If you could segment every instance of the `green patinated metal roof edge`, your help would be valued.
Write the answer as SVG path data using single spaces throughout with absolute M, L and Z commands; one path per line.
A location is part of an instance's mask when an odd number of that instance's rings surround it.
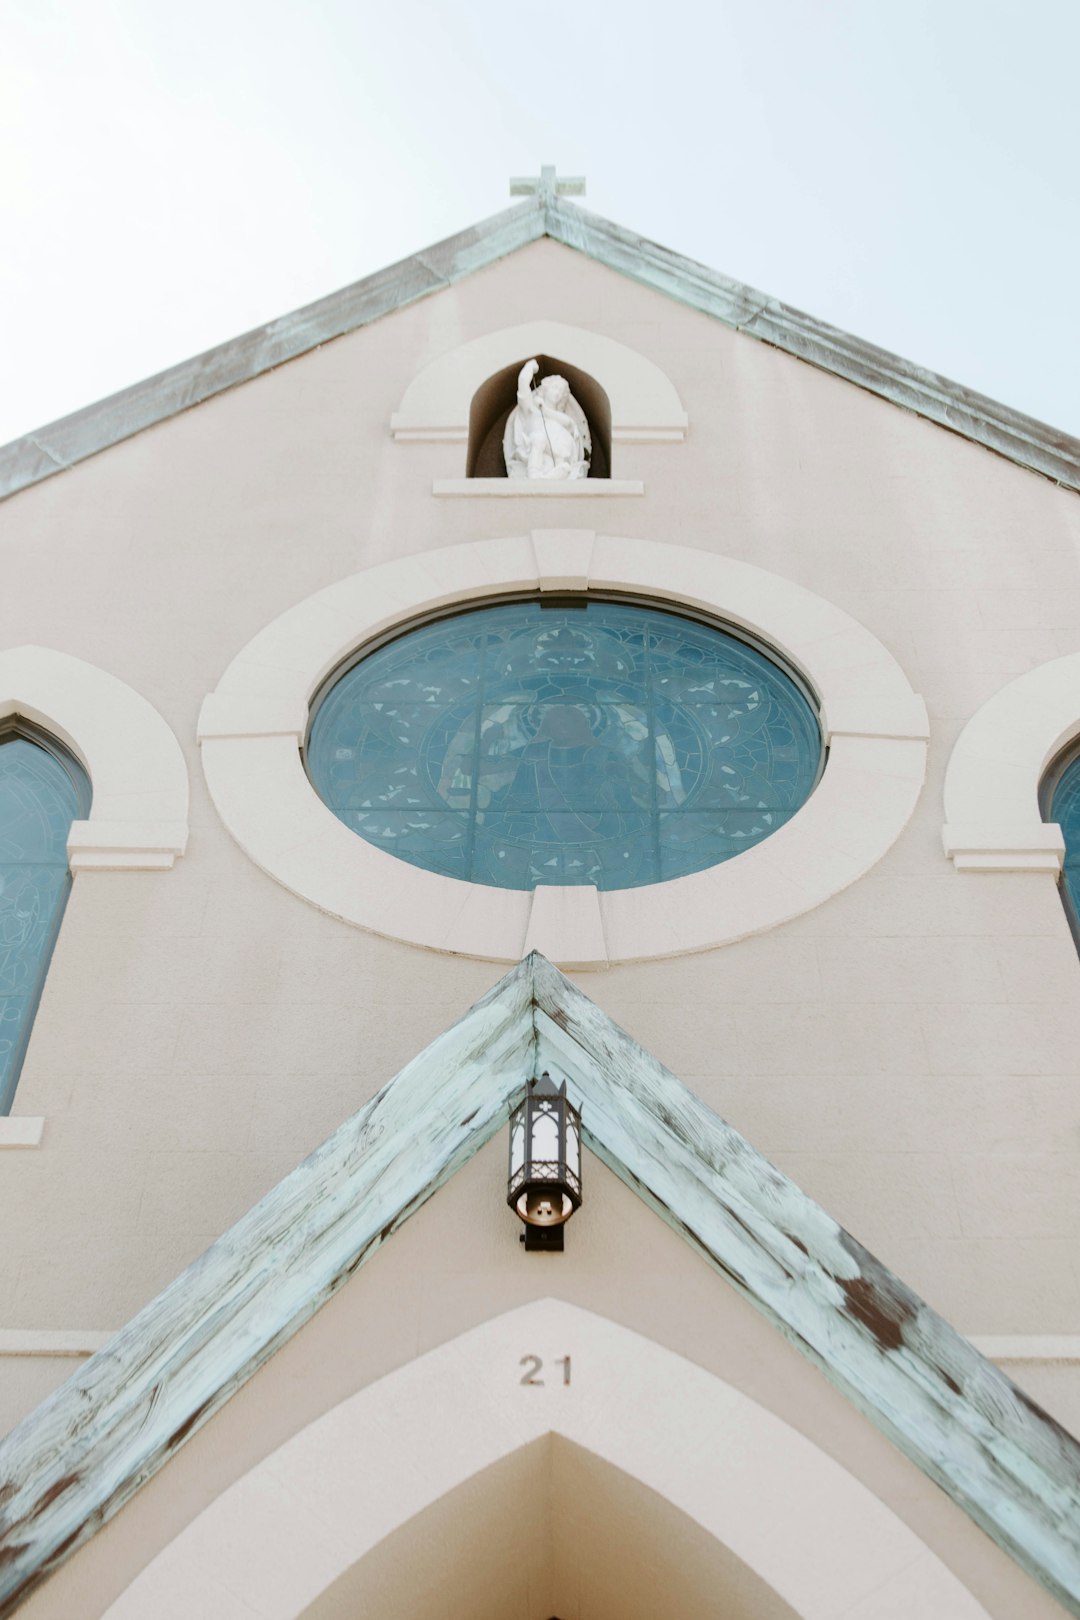
M 0 447 L 0 498 L 7 497 L 222 392 L 445 287 L 545 235 L 684 304 L 969 439 L 1072 490 L 1080 490 L 1080 440 L 844 332 L 557 197 L 538 195 L 377 273 Z
M 441 1035 L 0 1442 L 0 1616 L 10 1616 L 36 1586 L 100 1528 L 504 1123 L 530 1076 L 545 1067 L 568 1078 L 581 1104 L 586 1144 L 1071 1614 L 1080 1617 L 1080 1444 L 542 957 L 534 954 L 513 969 L 454 1026 Z

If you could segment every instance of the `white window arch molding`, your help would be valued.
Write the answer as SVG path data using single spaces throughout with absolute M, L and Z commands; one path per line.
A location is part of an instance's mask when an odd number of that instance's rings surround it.
M 1036 667 L 1010 682 L 987 701 L 968 722 L 954 746 L 945 776 L 943 844 L 957 871 L 974 873 L 1000 871 L 1060 874 L 1065 856 L 1064 840 L 1059 826 L 1042 820 L 1038 793 L 1048 765 L 1080 734 L 1080 654 L 1069 654 Z
M 483 335 L 439 356 L 413 378 L 391 418 L 391 432 L 398 441 L 468 442 L 471 403 L 478 389 L 496 373 L 533 355 L 548 354 L 589 374 L 605 390 L 610 404 L 613 442 L 679 442 L 686 437 L 688 417 L 673 383 L 653 361 L 626 345 L 598 333 L 551 320 L 537 320 Z M 592 478 L 582 481 L 462 478 L 434 480 L 433 492 L 438 495 L 548 498 L 641 495 L 645 486 L 638 480 Z
M 326 588 L 276 618 L 237 655 L 202 708 L 198 733 L 209 791 L 226 826 L 253 861 L 292 892 L 346 922 L 412 945 L 498 961 L 516 961 L 534 947 L 564 967 L 583 969 L 709 949 L 771 928 L 820 904 L 859 878 L 889 850 L 913 811 L 926 771 L 926 708 L 883 643 L 837 607 L 791 582 L 748 564 L 683 546 L 605 536 L 586 530 L 536 530 L 524 537 L 453 546 L 372 567 Z M 589 886 L 541 887 L 529 892 L 483 886 L 411 866 L 350 831 L 317 796 L 300 758 L 312 699 L 328 675 L 365 645 L 423 615 L 515 593 L 589 589 L 622 592 L 669 606 L 695 609 L 750 632 L 798 669 L 818 698 L 831 755 L 812 797 L 785 826 L 739 857 L 689 876 L 641 888 L 599 893 Z
M 0 724 L 16 716 L 33 722 L 68 748 L 87 773 L 93 794 L 88 818 L 73 820 L 66 845 L 72 873 L 89 869 L 116 871 L 169 869 L 186 848 L 188 833 L 188 779 L 183 753 L 171 729 L 149 702 L 119 679 L 79 658 L 40 646 L 28 645 L 0 651 Z M 0 1118 L 0 1148 L 33 1148 L 41 1143 L 44 1127 L 43 1117 L 13 1114 Z
M 118 678 L 79 658 L 40 646 L 28 645 L 0 652 L 0 723 L 13 716 L 25 717 L 62 742 L 80 762 L 90 778 L 92 799 L 89 817 L 72 822 L 67 848 L 71 870 L 167 870 L 186 849 L 188 834 L 188 777 L 182 749 L 168 724 L 146 699 Z
M 310 1620 L 338 1609 L 343 1583 L 377 1609 L 422 1567 L 441 1616 L 477 1612 L 471 1545 L 483 1520 L 484 1473 L 549 1436 L 562 1440 L 674 1507 L 690 1525 L 668 1559 L 667 1580 L 701 1577 L 700 1561 L 718 1543 L 802 1618 L 870 1613 L 919 1615 L 920 1620 L 988 1620 L 986 1610 L 941 1559 L 871 1490 L 789 1424 L 711 1372 L 622 1326 L 565 1302 L 546 1298 L 489 1321 L 378 1380 L 307 1426 L 232 1484 L 157 1555 L 107 1610 L 103 1620 L 214 1614 L 220 1620 Z M 524 1563 L 555 1600 L 561 1542 L 577 1542 L 565 1553 L 571 1580 L 590 1565 L 589 1518 L 576 1527 L 572 1500 L 563 1534 L 539 1548 L 529 1546 L 527 1518 L 518 1537 L 487 1538 L 503 1565 L 492 1575 L 498 1590 L 516 1590 Z M 419 1514 L 469 1484 L 467 1533 L 426 1546 Z M 544 1496 L 557 1497 L 560 1453 L 544 1451 L 533 1490 L 537 1519 L 545 1521 Z M 377 1600 L 364 1588 L 364 1559 L 397 1532 L 390 1562 L 379 1567 Z M 526 1345 L 543 1364 L 544 1381 L 522 1388 L 519 1361 Z M 615 1586 L 635 1579 L 633 1547 L 629 1567 L 589 1572 Z M 565 1387 L 558 1358 L 572 1356 L 572 1383 Z M 628 1533 L 648 1541 L 647 1514 Z

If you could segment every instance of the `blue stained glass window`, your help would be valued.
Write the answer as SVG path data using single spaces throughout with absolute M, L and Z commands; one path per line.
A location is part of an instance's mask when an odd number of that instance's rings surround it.
M 66 845 L 71 822 L 89 813 L 90 786 L 81 768 L 62 750 L 22 727 L 0 734 L 0 1113 L 8 1113 L 70 886 Z
M 314 713 L 307 750 L 307 767 L 317 791 L 341 821 L 367 840 L 417 866 L 482 884 L 521 890 L 544 884 L 591 884 L 610 891 L 683 876 L 730 858 L 770 835 L 796 812 L 815 786 L 824 752 L 815 710 L 793 678 L 754 646 L 711 625 L 635 603 L 582 598 L 580 603 L 552 606 L 525 600 L 474 609 L 412 630 L 363 658 L 336 681 Z
M 1074 932 L 1080 945 L 1080 753 L 1066 763 L 1051 769 L 1046 782 L 1043 795 L 1044 810 L 1048 819 L 1060 825 L 1065 843 L 1065 855 L 1062 878 L 1063 896 Z

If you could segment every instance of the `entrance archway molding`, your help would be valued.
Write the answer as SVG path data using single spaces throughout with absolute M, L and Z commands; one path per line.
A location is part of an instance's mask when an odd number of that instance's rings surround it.
M 395 1530 L 493 1464 L 547 1434 L 562 1436 L 656 1492 L 731 1551 L 806 1620 L 839 1620 L 843 1615 L 907 1613 L 928 1620 L 987 1620 L 987 1612 L 935 1553 L 865 1485 L 790 1425 L 712 1373 L 626 1328 L 563 1301 L 545 1298 L 490 1320 L 371 1384 L 307 1426 L 229 1487 L 156 1556 L 107 1611 L 103 1620 L 189 1620 L 192 1614 L 213 1613 L 217 1620 L 299 1620 L 319 1597 Z M 538 1383 L 523 1384 L 522 1358 L 539 1358 Z M 564 1382 L 567 1355 L 572 1367 L 571 1383 Z

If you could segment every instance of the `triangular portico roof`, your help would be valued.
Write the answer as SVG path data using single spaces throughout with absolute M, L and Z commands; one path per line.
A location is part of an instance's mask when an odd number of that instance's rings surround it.
M 173 1454 L 388 1238 L 500 1128 L 531 1075 L 545 1068 L 570 1080 L 591 1149 L 796 1346 L 907 1455 L 1072 1613 L 1080 1615 L 1080 1445 L 548 962 L 535 953 L 512 970 L 168 1287 L 0 1444 L 0 1615 L 10 1615 L 31 1589 L 100 1528 Z
M 1070 489 L 1080 490 L 1080 440 L 834 327 L 570 203 L 548 171 L 529 199 L 326 297 L 187 360 L 0 448 L 0 498 L 43 480 L 147 428 L 453 283 L 546 236 L 733 328 L 841 378 L 975 442 Z

